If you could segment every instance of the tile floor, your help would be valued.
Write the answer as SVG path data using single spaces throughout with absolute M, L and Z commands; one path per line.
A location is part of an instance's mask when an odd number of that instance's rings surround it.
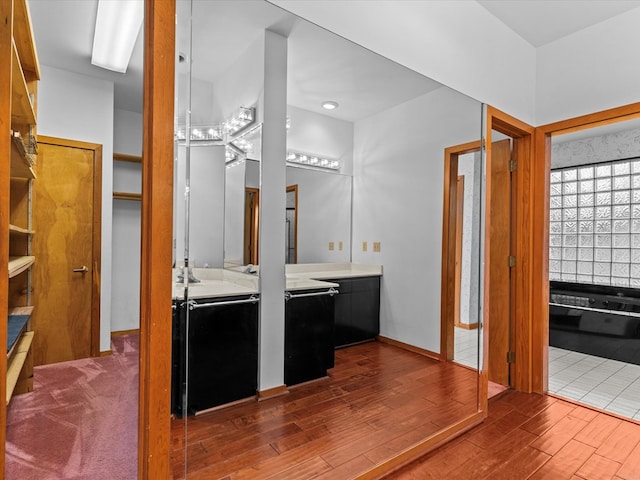
M 640 365 L 635 365 L 549 346 L 549 392 L 556 395 L 636 420 L 640 420 Z
M 640 366 L 549 346 L 549 393 L 553 394 L 629 418 L 640 421 Z M 456 327 L 454 337 L 454 361 L 473 368 L 477 368 L 478 356 L 478 330 L 467 330 Z
M 477 369 L 478 367 L 478 329 L 473 329 L 471 330 L 455 327 L 454 336 L 454 361 L 460 364 Z

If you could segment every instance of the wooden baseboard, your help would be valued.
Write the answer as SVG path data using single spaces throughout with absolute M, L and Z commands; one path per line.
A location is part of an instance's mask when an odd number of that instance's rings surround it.
M 139 328 L 137 329 L 114 331 L 111 332 L 111 337 L 115 337 L 125 335 L 135 334 L 139 334 L 140 332 Z
M 286 385 L 279 386 L 257 392 L 257 397 L 258 401 L 262 401 L 280 396 L 285 395 L 289 393 L 289 391 Z
M 468 330 L 478 329 L 478 323 L 467 324 L 458 322 L 455 322 L 454 326 L 460 328 Z
M 416 353 L 427 357 L 432 359 L 440 361 L 440 355 L 434 352 L 412 345 L 382 336 L 377 336 L 377 340 L 383 343 L 385 343 Z
M 396 471 L 459 436 L 483 422 L 485 416 L 480 412 L 473 414 L 466 418 L 435 434 L 392 457 L 386 461 L 373 467 L 366 472 L 355 477 L 358 480 L 374 480 L 381 479 L 393 472 Z
M 108 351 L 101 351 L 99 355 L 99 357 L 104 357 L 112 355 L 112 351 L 110 350 L 106 350 Z

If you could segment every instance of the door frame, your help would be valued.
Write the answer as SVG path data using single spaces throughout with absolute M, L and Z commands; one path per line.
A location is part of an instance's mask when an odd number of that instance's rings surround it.
M 496 131 L 512 138 L 513 159 L 518 163 L 512 178 L 514 217 L 512 224 L 512 240 L 514 247 L 512 254 L 516 260 L 516 266 L 512 269 L 511 314 L 512 349 L 515 354 L 515 361 L 512 367 L 511 389 L 526 392 L 533 391 L 532 378 L 534 374 L 532 343 L 532 311 L 535 301 L 532 280 L 532 270 L 540 265 L 539 249 L 536 241 L 542 240 L 534 229 L 533 218 L 535 205 L 533 197 L 539 194 L 534 187 L 532 173 L 534 154 L 534 136 L 535 128 L 487 104 L 486 109 L 485 136 L 484 140 L 486 165 L 485 205 L 491 205 L 491 159 L 492 131 Z M 489 278 L 490 270 L 484 267 L 483 310 L 482 369 L 480 375 L 480 407 L 483 412 L 488 412 L 488 375 L 485 367 L 489 363 L 489 341 L 491 288 Z M 484 240 L 485 244 L 485 266 L 490 264 L 488 256 L 490 251 L 490 219 L 485 214 Z
M 444 155 L 444 176 L 442 246 L 441 299 L 441 322 L 440 361 L 452 361 L 454 356 L 454 342 L 456 299 L 456 244 L 458 234 L 457 230 L 458 194 L 458 161 L 460 155 L 481 151 L 481 141 L 475 141 L 446 148 Z
M 170 403 L 172 331 L 172 270 L 173 238 L 174 103 L 165 99 L 173 98 L 175 83 L 175 0 L 145 0 L 144 31 L 143 147 L 142 162 L 140 318 L 140 353 L 138 431 L 138 479 L 170 479 Z
M 91 336 L 90 355 L 94 358 L 103 354 L 100 350 L 101 319 L 100 315 L 101 275 L 101 251 L 102 229 L 102 154 L 103 146 L 99 144 L 47 136 L 38 135 L 38 144 L 44 144 L 93 151 L 93 182 L 92 259 L 91 318 Z M 110 350 L 104 353 L 110 355 Z
M 243 263 L 250 264 L 259 265 L 259 220 L 260 216 L 259 212 L 260 204 L 260 189 L 252 187 L 245 187 L 244 229 L 243 242 Z M 247 205 L 248 194 L 252 194 L 250 201 L 251 210 Z M 247 212 L 251 212 L 251 216 L 248 218 Z M 249 235 L 246 234 L 249 229 Z
M 298 213 L 299 209 L 298 204 L 298 184 L 294 184 L 286 187 L 286 193 L 294 192 L 295 196 L 294 219 L 294 240 L 293 244 L 294 254 L 294 259 L 293 263 L 297 265 L 298 251 Z
M 532 282 L 534 301 L 532 315 L 545 321 L 536 322 L 532 333 L 533 357 L 533 390 L 542 393 L 548 391 L 549 299 L 549 223 L 551 155 L 551 140 L 553 136 L 609 124 L 640 117 L 640 102 L 638 102 L 543 125 L 535 129 L 535 159 L 533 172 L 534 196 L 535 207 L 533 211 L 534 239 L 535 252 L 538 256 L 539 264 L 534 266 Z

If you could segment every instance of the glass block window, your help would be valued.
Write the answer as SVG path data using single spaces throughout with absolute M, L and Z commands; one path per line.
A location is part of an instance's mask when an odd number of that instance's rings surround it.
M 549 272 L 551 280 L 640 288 L 640 158 L 552 170 L 550 189 L 550 233 Z

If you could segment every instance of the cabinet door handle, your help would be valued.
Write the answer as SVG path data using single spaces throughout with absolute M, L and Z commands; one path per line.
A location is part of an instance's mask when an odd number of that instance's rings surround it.
M 77 268 L 73 269 L 73 272 L 76 273 L 84 273 L 88 272 L 88 270 L 87 266 L 83 265 L 81 268 Z

